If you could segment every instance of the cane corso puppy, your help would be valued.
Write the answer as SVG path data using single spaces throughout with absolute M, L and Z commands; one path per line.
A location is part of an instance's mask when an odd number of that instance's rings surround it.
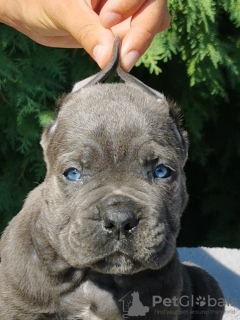
M 167 101 L 165 97 L 122 70 L 119 66 L 118 42 L 116 39 L 110 64 L 99 73 L 75 85 L 72 92 L 64 97 L 56 120 L 45 129 L 41 142 L 47 167 L 46 177 L 43 183 L 29 194 L 21 212 L 10 222 L 1 239 L 0 294 L 0 320 L 74 320 L 119 320 L 123 318 L 162 320 L 221 320 L 224 308 L 223 296 L 217 282 L 201 268 L 190 264 L 180 264 L 176 251 L 176 240 L 180 226 L 180 218 L 188 199 L 183 168 L 187 158 L 188 145 L 186 132 L 182 128 L 178 108 Z M 106 80 L 116 71 L 123 83 L 105 84 Z

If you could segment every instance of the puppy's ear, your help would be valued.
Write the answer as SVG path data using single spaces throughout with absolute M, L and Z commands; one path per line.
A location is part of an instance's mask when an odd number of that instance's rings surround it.
M 167 112 L 168 112 L 170 117 L 173 121 L 173 127 L 176 137 L 180 143 L 181 145 L 182 152 L 183 166 L 185 165 L 188 155 L 188 140 L 186 131 L 183 130 L 182 125 L 180 109 L 175 104 L 171 102 L 167 102 L 165 97 L 164 96 L 164 95 L 148 86 L 133 76 L 125 72 L 119 67 L 118 66 L 117 71 L 117 72 L 120 78 L 124 81 L 125 81 L 126 85 L 136 87 L 142 91 L 144 91 L 153 96 L 159 100 L 161 100 L 166 103 L 164 103 L 168 108 Z
M 53 121 L 46 126 L 43 132 L 40 143 L 43 149 L 44 158 L 46 165 L 47 169 L 47 173 L 49 170 L 49 163 L 47 155 L 47 152 L 48 146 L 50 142 L 52 134 L 54 133 L 56 129 L 58 124 L 57 120 L 56 120 L 54 121 Z
M 81 81 L 76 83 L 73 88 L 71 93 L 73 93 L 83 88 L 84 87 L 92 86 L 98 83 L 102 83 L 106 82 L 111 75 L 115 72 L 119 64 L 119 52 L 120 44 L 119 37 L 117 36 L 114 41 L 111 59 L 109 63 L 102 71 Z
M 136 87 L 158 98 L 159 99 L 165 99 L 164 96 L 164 95 L 157 91 L 146 85 L 141 81 L 130 74 L 124 71 L 118 65 L 117 72 L 119 76 L 127 85 Z
M 42 135 L 40 143 L 44 151 L 45 152 L 49 143 L 50 139 L 52 135 L 55 131 L 58 124 L 56 119 L 55 121 L 51 121 L 45 128 Z
M 188 140 L 188 136 L 187 132 L 183 129 L 182 122 L 182 116 L 179 108 L 176 104 L 172 102 L 168 102 L 169 106 L 169 114 L 173 121 L 174 131 L 178 140 L 181 144 L 182 156 L 183 162 L 183 166 L 184 166 L 187 160 L 188 156 L 188 147 L 189 143 Z

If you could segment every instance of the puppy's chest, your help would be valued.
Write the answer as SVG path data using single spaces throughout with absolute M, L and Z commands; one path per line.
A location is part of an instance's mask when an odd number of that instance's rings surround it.
M 61 299 L 60 306 L 61 310 L 62 310 L 60 318 L 62 320 L 110 320 L 114 319 L 118 320 L 122 319 L 122 315 L 119 309 L 118 304 L 114 298 L 114 294 L 110 290 L 106 290 L 98 286 L 90 281 L 87 281 L 74 291 L 68 294 Z
M 50 320 L 121 320 L 124 318 L 138 319 L 143 318 L 146 320 L 151 320 L 164 319 L 166 318 L 158 315 L 164 314 L 164 307 L 160 305 L 153 307 L 150 300 L 153 295 L 149 292 L 149 297 L 146 299 L 147 294 L 144 298 L 144 292 L 147 288 L 134 292 L 134 287 L 123 290 L 121 288 L 113 286 L 110 282 L 104 286 L 93 281 L 93 282 L 89 280 L 80 285 L 75 291 L 68 294 L 63 297 L 60 302 L 60 308 L 61 310 L 58 317 Z M 178 308 L 174 307 L 172 311 L 176 315 Z M 176 316 L 170 319 L 176 319 Z M 154 294 L 158 293 L 154 290 Z

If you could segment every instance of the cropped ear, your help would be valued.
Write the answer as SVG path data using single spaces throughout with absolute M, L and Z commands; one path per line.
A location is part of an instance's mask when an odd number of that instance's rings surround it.
M 56 129 L 58 124 L 57 120 L 50 122 L 45 128 L 42 135 L 40 143 L 43 149 L 45 164 L 46 162 L 47 171 L 49 170 L 49 166 L 48 157 L 46 156 L 47 152 L 47 149 L 51 139 L 52 134 L 54 133 Z
M 179 108 L 175 103 L 171 102 L 169 102 L 169 114 L 173 121 L 173 128 L 177 138 L 181 145 L 182 155 L 183 162 L 183 166 L 184 166 L 187 160 L 188 156 L 188 147 L 189 145 L 188 136 L 187 132 L 183 129 L 182 124 L 182 116 Z
M 102 83 L 106 82 L 111 75 L 116 72 L 120 78 L 122 80 L 128 85 L 137 87 L 142 90 L 152 95 L 156 96 L 160 99 L 165 98 L 162 94 L 153 89 L 149 87 L 139 80 L 122 69 L 119 64 L 119 57 L 120 43 L 119 38 L 120 37 L 116 36 L 114 41 L 111 60 L 107 66 L 103 70 L 96 74 L 76 83 L 73 88 L 71 93 L 77 92 L 79 90 L 85 87 L 96 85 L 98 83 Z
M 83 87 L 90 86 L 94 85 L 98 83 L 102 83 L 106 82 L 111 75 L 112 74 L 116 71 L 116 69 L 119 64 L 119 54 L 120 44 L 119 37 L 117 36 L 114 41 L 111 60 L 108 65 L 102 70 L 98 73 L 85 79 L 81 81 L 76 83 L 73 88 L 71 93 L 73 93 L 83 88 Z
M 90 82 L 91 84 L 92 79 L 93 81 L 96 76 L 96 74 L 94 75 L 89 77 L 83 80 L 76 83 L 73 88 L 71 92 L 72 93 L 73 93 L 83 88 L 84 87 L 86 87 Z
M 42 135 L 40 143 L 44 151 L 45 152 L 49 143 L 51 137 L 53 133 L 54 133 L 56 129 L 58 124 L 57 120 L 53 121 L 51 121 L 45 128 Z
M 184 166 L 188 157 L 188 140 L 186 131 L 183 130 L 182 125 L 180 109 L 174 104 L 172 102 L 168 102 L 169 114 L 173 121 L 173 127 L 176 137 L 181 145 L 183 162 L 183 166 Z M 138 88 L 143 91 L 144 91 L 153 96 L 158 100 L 166 100 L 165 96 L 159 92 L 146 85 L 142 82 L 133 76 L 129 74 L 124 71 L 118 66 L 117 71 L 118 74 L 121 79 L 124 80 L 127 85 L 133 86 Z
M 130 74 L 126 72 L 119 66 L 118 65 L 117 72 L 118 74 L 121 79 L 128 85 L 132 86 L 137 87 L 143 91 L 144 91 L 158 98 L 159 99 L 164 99 L 164 95 L 148 86 L 138 79 Z

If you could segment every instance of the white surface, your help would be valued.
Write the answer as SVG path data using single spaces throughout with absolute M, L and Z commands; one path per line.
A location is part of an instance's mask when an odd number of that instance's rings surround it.
M 179 257 L 181 262 L 185 261 L 189 261 L 194 263 L 202 267 L 218 281 L 221 287 L 224 294 L 226 303 L 225 312 L 223 320 L 240 320 L 240 250 L 236 249 L 220 248 L 213 248 L 199 247 L 197 248 L 178 248 Z M 231 305 L 231 301 L 232 303 L 234 306 Z

